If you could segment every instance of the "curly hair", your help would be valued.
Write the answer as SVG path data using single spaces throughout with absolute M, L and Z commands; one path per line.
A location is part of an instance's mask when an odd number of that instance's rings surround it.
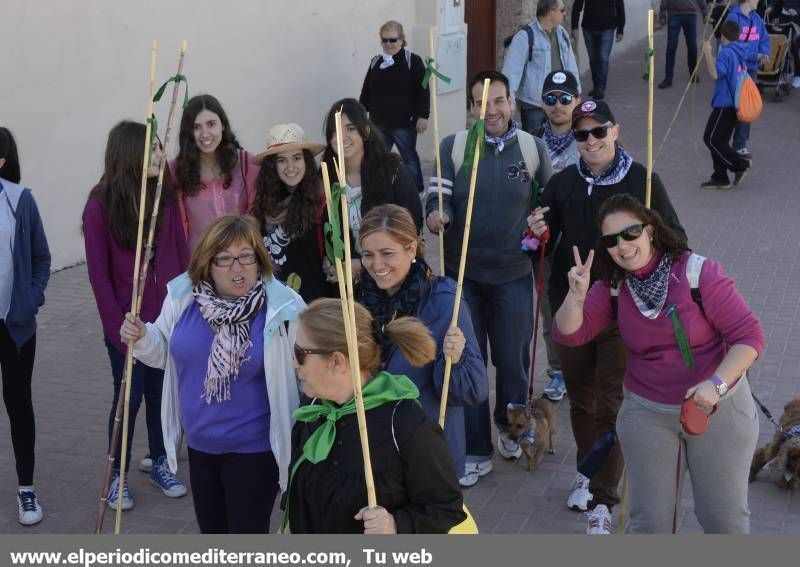
M 214 96 L 207 94 L 192 96 L 182 115 L 179 134 L 179 151 L 176 161 L 176 176 L 182 192 L 187 196 L 192 196 L 199 192 L 202 187 L 200 175 L 200 153 L 194 138 L 194 124 L 198 114 L 204 110 L 208 110 L 218 116 L 223 127 L 221 141 L 216 150 L 216 156 L 217 162 L 224 176 L 224 189 L 228 188 L 232 181 L 232 173 L 239 160 L 239 152 L 240 146 L 232 129 L 229 120 L 221 104 Z
M 689 249 L 685 237 L 670 228 L 663 220 L 658 212 L 652 209 L 648 209 L 641 201 L 629 194 L 618 194 L 609 198 L 602 204 L 598 213 L 598 225 L 602 236 L 602 224 L 609 215 L 620 212 L 624 212 L 633 216 L 644 225 L 652 226 L 652 246 L 658 252 L 671 255 L 673 261 L 678 260 L 683 253 Z M 607 248 L 600 243 L 598 238 L 598 242 L 595 248 L 595 257 L 592 270 L 597 277 L 613 287 L 619 284 L 624 278 L 627 272 L 613 260 Z
M 275 217 L 279 213 L 278 205 L 291 194 L 285 225 L 289 238 L 295 238 L 301 236 L 311 229 L 317 219 L 318 212 L 322 199 L 321 182 L 313 155 L 309 150 L 302 150 L 305 166 L 305 173 L 301 181 L 290 193 L 289 189 L 279 176 L 277 170 L 277 155 L 272 155 L 265 158 L 256 181 L 256 194 L 251 212 L 259 221 L 262 234 L 266 233 L 266 215 Z

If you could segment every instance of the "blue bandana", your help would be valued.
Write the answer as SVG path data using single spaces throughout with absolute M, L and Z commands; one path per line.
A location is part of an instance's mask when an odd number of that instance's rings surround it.
M 551 160 L 560 156 L 571 146 L 575 139 L 572 129 L 568 130 L 568 132 L 564 134 L 558 134 L 554 133 L 550 125 L 549 121 L 545 121 L 542 137 L 551 155 Z
M 617 146 L 614 159 L 608 167 L 596 177 L 582 158 L 579 160 L 578 169 L 580 174 L 588 184 L 587 191 L 587 195 L 592 195 L 592 190 L 594 185 L 612 185 L 621 181 L 627 174 L 633 162 L 632 158 L 621 146 Z
M 491 143 L 497 146 L 498 151 L 502 152 L 504 148 L 505 143 L 515 136 L 516 136 L 517 132 L 517 123 L 513 120 L 510 121 L 510 126 L 506 133 L 498 137 L 494 137 L 488 134 L 489 133 L 485 134 L 485 141 Z

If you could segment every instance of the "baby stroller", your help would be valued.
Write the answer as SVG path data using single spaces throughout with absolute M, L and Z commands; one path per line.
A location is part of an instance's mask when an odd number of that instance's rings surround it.
M 785 96 L 791 93 L 793 80 L 795 73 L 795 60 L 791 50 L 797 48 L 796 40 L 797 36 L 796 25 L 791 14 L 785 14 L 782 10 L 776 18 L 765 25 L 770 34 L 770 60 L 757 72 L 757 83 L 760 89 L 769 88 L 774 88 L 774 101 L 779 102 Z

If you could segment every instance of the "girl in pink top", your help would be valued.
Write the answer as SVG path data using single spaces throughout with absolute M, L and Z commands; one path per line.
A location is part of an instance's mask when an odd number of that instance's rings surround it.
M 170 167 L 178 194 L 181 215 L 190 253 L 194 249 L 208 226 L 216 219 L 227 214 L 246 214 L 251 208 L 255 194 L 255 182 L 260 168 L 252 162 L 252 156 L 239 146 L 227 116 L 219 101 L 213 96 L 207 94 L 192 97 L 183 113 L 179 137 L 179 154 Z
M 688 469 L 692 479 L 696 515 L 706 533 L 749 533 L 748 482 L 749 467 L 758 435 L 757 415 L 745 373 L 765 347 L 761 325 L 718 262 L 706 258 L 699 273 L 699 297 L 694 297 L 686 274 L 691 255 L 683 238 L 667 227 L 659 215 L 628 194 L 609 197 L 599 211 L 601 235 L 595 261 L 593 251 L 584 262 L 575 248 L 575 266 L 568 272 L 569 294 L 556 314 L 553 336 L 559 342 L 573 347 L 589 341 L 616 318 L 628 353 L 624 400 L 617 418 L 617 432 L 629 473 L 630 507 L 629 533 L 667 533 L 674 529 L 676 506 L 680 499 L 680 487 L 675 488 Z M 690 437 L 680 426 L 680 405 L 689 398 L 703 413 L 714 413 L 704 434 Z M 593 259 L 598 280 L 589 288 Z M 611 288 L 620 290 L 615 307 Z

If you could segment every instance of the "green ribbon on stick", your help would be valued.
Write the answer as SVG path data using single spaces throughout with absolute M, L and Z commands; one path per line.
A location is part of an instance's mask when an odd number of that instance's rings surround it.
M 463 163 L 463 169 L 466 179 L 470 179 L 472 165 L 475 160 L 479 161 L 484 151 L 485 139 L 485 124 L 484 119 L 478 119 L 469 130 L 465 147 Z M 478 154 L 476 157 L 476 147 L 479 142 Z
M 425 61 L 426 68 L 424 76 L 422 82 L 422 87 L 428 90 L 431 75 L 435 75 L 439 79 L 443 81 L 448 84 L 451 82 L 451 78 L 447 77 L 439 71 L 434 58 L 428 56 Z
M 342 194 L 345 194 L 345 189 L 338 183 L 334 183 L 331 189 L 331 214 L 328 222 L 324 222 L 324 240 L 327 259 L 334 265 L 335 259 L 344 260 L 344 243 L 342 233 L 341 213 L 340 211 Z
M 183 82 L 185 85 L 183 108 L 185 109 L 188 105 L 189 98 L 188 91 L 188 81 L 185 75 L 176 74 L 176 75 L 169 78 L 160 86 L 153 98 L 153 102 L 157 102 L 160 101 L 165 91 L 167 86 L 172 82 L 178 83 Z
M 651 70 L 650 65 L 651 57 L 655 56 L 654 55 L 654 50 L 648 48 L 645 52 L 645 72 L 643 76 L 643 80 L 649 80 Z
M 675 304 L 669 305 L 665 314 L 667 316 L 671 319 L 674 334 L 681 353 L 682 358 L 684 363 L 687 368 L 694 368 L 694 360 L 688 339 L 679 317 L 677 307 Z

